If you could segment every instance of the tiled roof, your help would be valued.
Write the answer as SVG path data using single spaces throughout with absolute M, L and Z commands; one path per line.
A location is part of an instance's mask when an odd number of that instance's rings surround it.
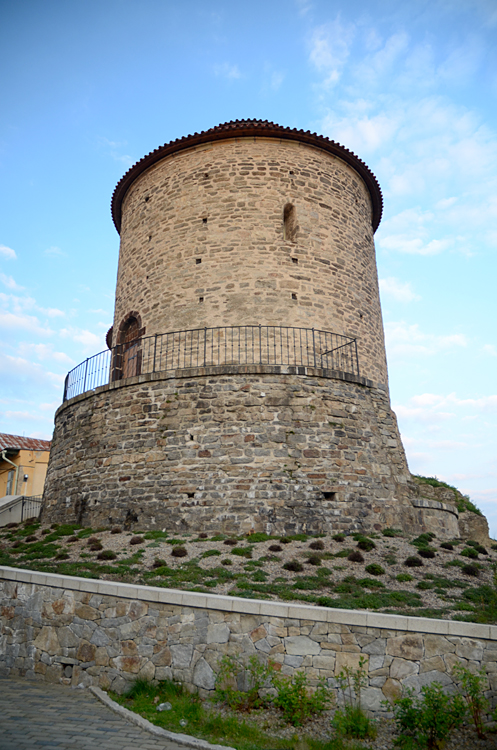
M 39 439 L 14 435 L 0 433 L 0 451 L 8 448 L 26 450 L 49 451 L 51 446 L 51 441 L 43 440 Z
M 151 166 L 170 154 L 207 142 L 239 137 L 255 137 L 276 138 L 282 140 L 295 140 L 309 144 L 331 153 L 351 165 L 362 177 L 371 195 L 373 211 L 373 228 L 375 232 L 381 220 L 382 210 L 382 194 L 377 179 L 364 162 L 351 151 L 334 141 L 309 131 L 287 128 L 265 120 L 248 119 L 226 122 L 202 132 L 180 138 L 163 145 L 142 158 L 127 171 L 116 186 L 111 203 L 112 217 L 118 232 L 120 232 L 122 203 L 127 191 L 136 178 Z

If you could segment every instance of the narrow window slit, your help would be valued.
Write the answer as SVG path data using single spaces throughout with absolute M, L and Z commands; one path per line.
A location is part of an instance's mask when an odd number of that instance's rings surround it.
M 292 203 L 287 203 L 284 208 L 283 216 L 283 220 L 284 240 L 290 242 L 294 242 L 296 238 L 297 228 L 296 210 Z

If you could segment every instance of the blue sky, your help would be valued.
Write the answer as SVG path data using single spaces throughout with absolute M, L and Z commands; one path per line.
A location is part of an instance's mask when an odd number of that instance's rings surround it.
M 441 478 L 467 492 L 489 517 L 491 529 L 497 535 L 497 340 L 496 329 L 497 169 L 497 5 L 494 0 L 348 0 L 195 1 L 145 0 L 87 0 L 83 3 L 19 1 L 0 5 L 0 390 L 0 431 L 50 438 L 66 372 L 81 360 L 105 348 L 104 334 L 112 322 L 119 239 L 110 218 L 109 203 L 116 182 L 133 163 L 161 144 L 234 118 L 260 118 L 326 135 L 356 152 L 376 174 L 384 194 L 385 209 L 376 242 L 393 407 L 396 411 L 411 471 Z

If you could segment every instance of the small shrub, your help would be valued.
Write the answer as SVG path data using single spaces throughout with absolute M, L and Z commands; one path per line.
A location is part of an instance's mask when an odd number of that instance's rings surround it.
M 100 543 L 100 539 L 99 538 L 94 536 L 90 536 L 87 540 L 87 544 L 89 545 L 97 543 Z
M 361 706 L 361 693 L 367 684 L 367 672 L 365 668 L 366 660 L 363 656 L 359 658 L 359 669 L 354 670 L 347 666 L 338 674 L 337 679 L 344 698 L 344 708 L 336 711 L 332 721 L 332 725 L 339 735 L 361 739 L 375 739 L 377 731 L 374 722 L 366 715 Z
M 313 541 L 309 544 L 309 548 L 313 550 L 318 550 L 316 551 L 324 550 L 324 544 L 322 540 L 318 539 L 318 540 Z
M 463 699 L 460 695 L 446 695 L 440 683 L 434 682 L 421 688 L 421 696 L 415 698 L 413 690 L 407 690 L 404 696 L 394 703 L 395 722 L 399 735 L 395 742 L 396 746 L 406 750 L 429 748 L 436 750 L 441 750 L 453 730 L 462 724 L 466 711 Z
M 207 558 L 213 556 L 220 556 L 221 552 L 215 549 L 209 549 L 211 550 L 207 550 L 203 553 L 202 554 L 202 558 Z
M 175 557 L 184 557 L 188 555 L 186 548 L 181 546 L 174 546 L 171 551 L 171 555 Z
M 226 558 L 222 560 L 221 559 L 221 564 L 225 566 L 231 566 L 233 563 L 231 559 L 230 558 Z
M 460 663 L 456 663 L 453 668 L 453 674 L 460 683 L 459 688 L 467 705 L 472 718 L 479 739 L 485 739 L 485 730 L 483 720 L 485 714 L 489 707 L 489 702 L 484 695 L 484 691 L 486 687 L 486 673 L 484 668 L 480 669 L 477 673 L 473 673 Z
M 303 567 L 303 566 L 300 562 L 296 560 L 292 560 L 284 564 L 283 567 L 285 570 L 295 572 L 302 572 L 304 568 Z
M 374 542 L 370 539 L 366 538 L 363 538 L 358 541 L 357 547 L 362 550 L 367 552 L 372 550 L 376 548 L 376 546 Z
M 215 700 L 226 702 L 231 709 L 248 711 L 262 706 L 264 702 L 259 693 L 271 677 L 274 669 L 272 662 L 265 663 L 256 656 L 251 656 L 248 663 L 244 663 L 226 654 L 219 662 L 219 669 L 215 682 Z M 237 689 L 239 682 L 245 684 L 246 690 Z
M 419 548 L 423 547 L 427 547 L 430 543 L 436 536 L 433 532 L 426 532 L 421 534 L 416 538 L 411 541 L 410 544 Z
M 461 569 L 463 573 L 469 576 L 476 577 L 478 577 L 480 573 L 479 567 L 473 564 L 466 564 L 468 565 L 464 565 Z
M 338 533 L 332 536 L 333 539 L 338 542 L 342 542 L 345 541 L 345 535 L 342 533 Z M 497 544 L 496 547 L 497 549 Z
M 102 543 L 98 540 L 95 541 L 88 545 L 89 549 L 92 551 L 99 551 L 103 549 L 103 547 Z
M 307 559 L 307 563 L 312 565 L 315 566 L 320 566 L 322 562 L 321 557 L 316 554 L 312 554 L 314 555 L 310 555 Z
M 144 543 L 144 539 L 142 536 L 136 535 L 134 536 L 132 536 L 130 540 L 130 545 L 136 545 Z
M 460 553 L 461 556 L 467 557 L 471 559 L 478 559 L 478 551 L 472 547 L 465 547 Z
M 404 561 L 404 565 L 408 567 L 419 567 L 423 566 L 423 562 L 422 559 L 417 556 L 410 556 Z
M 208 538 L 208 534 L 204 532 L 203 532 L 199 534 L 199 538 L 202 539 L 206 539 Z
M 420 548 L 418 552 L 418 555 L 426 559 L 431 559 L 435 558 L 436 554 L 432 549 L 426 548 Z
M 122 533 L 122 529 L 121 528 L 116 526 L 111 529 L 111 534 L 118 534 Z
M 364 558 L 362 554 L 357 550 L 355 550 L 350 553 L 347 558 L 348 560 L 353 562 L 362 563 L 364 562 Z
M 165 566 L 167 566 L 167 562 L 164 560 L 158 558 L 157 557 L 152 565 L 152 569 L 156 569 Z
M 44 536 L 48 535 L 50 532 L 50 530 L 48 529 L 43 529 L 41 533 Z M 497 545 L 496 546 L 497 548 Z
M 251 558 L 252 556 L 252 548 L 250 547 L 233 547 L 231 551 L 231 553 L 238 556 L 247 558 Z
M 117 553 L 112 550 L 107 549 L 102 551 L 97 555 L 97 559 L 102 560 L 113 560 L 117 558 Z
M 55 557 L 55 559 L 60 560 L 68 559 L 70 557 L 68 553 L 65 551 L 60 551 Z
M 394 537 L 401 536 L 403 531 L 388 527 L 382 530 L 382 535 L 388 537 L 392 538 Z
M 228 538 L 223 541 L 224 546 L 225 545 L 230 546 L 236 546 L 238 542 L 238 540 L 234 538 Z
M 373 575 L 377 576 L 385 574 L 385 572 L 384 568 L 380 565 L 376 563 L 371 563 L 365 567 L 365 571 L 371 575 Z
M 441 548 L 446 550 L 453 551 L 454 547 L 454 546 L 452 543 L 448 542 L 442 542 L 440 545 Z
M 6 527 L 4 528 L 9 529 L 16 528 L 19 524 L 15 522 L 10 522 L 4 526 Z
M 29 543 L 37 541 L 37 539 L 36 535 L 29 535 L 25 540 L 26 543 Z
M 282 544 L 287 544 L 291 543 L 292 540 L 289 538 L 285 536 L 284 536 L 280 538 L 279 541 Z
M 412 575 L 405 573 L 401 573 L 396 576 L 396 580 L 399 582 L 408 582 L 414 580 L 414 578 Z
M 282 551 L 282 547 L 280 545 L 276 544 L 273 544 L 269 546 L 268 550 L 272 552 L 280 552 Z
M 295 726 L 301 726 L 314 714 L 319 714 L 328 708 L 332 700 L 332 691 L 326 687 L 324 678 L 320 679 L 313 693 L 309 693 L 307 686 L 307 674 L 297 670 L 291 678 L 274 672 L 272 683 L 278 692 L 273 701 L 274 705 L 282 710 L 285 721 Z
M 79 538 L 76 536 L 70 536 L 72 537 L 68 537 L 66 540 L 67 543 L 73 543 L 79 541 Z

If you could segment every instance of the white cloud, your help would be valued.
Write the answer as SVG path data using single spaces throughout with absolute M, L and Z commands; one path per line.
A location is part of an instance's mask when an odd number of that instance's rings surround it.
M 69 328 L 65 328 L 60 331 L 61 338 L 69 338 L 78 343 L 82 344 L 84 349 L 85 353 L 91 352 L 95 354 L 103 349 L 105 343 L 102 336 L 97 335 L 85 329 Z
M 216 76 L 225 78 L 229 80 L 233 80 L 240 79 L 242 75 L 237 64 L 233 65 L 229 63 L 225 62 L 214 66 L 214 72 Z
M 53 344 L 44 344 L 40 343 L 36 344 L 31 343 L 31 344 L 23 342 L 19 346 L 19 350 L 18 352 L 20 356 L 28 356 L 34 353 L 40 361 L 51 360 L 69 365 L 75 364 L 74 360 L 65 353 L 54 351 Z
M 55 333 L 51 330 L 41 326 L 38 319 L 34 316 L 17 314 L 8 312 L 0 313 L 0 330 L 9 331 L 20 330 L 29 332 L 41 336 L 49 336 Z
M 17 284 L 12 276 L 8 276 L 0 272 L 0 281 L 9 289 L 21 291 L 24 287 Z
M 462 334 L 451 334 L 445 335 L 427 334 L 420 330 L 419 324 L 407 324 L 403 321 L 398 322 L 387 322 L 385 325 L 385 337 L 387 345 L 388 354 L 415 355 L 419 355 L 430 356 L 442 351 L 450 350 L 459 347 L 466 347 L 468 343 L 466 337 Z
M 482 347 L 483 351 L 488 354 L 492 356 L 497 356 L 497 349 L 496 345 L 492 344 L 487 344 Z
M 383 279 L 379 279 L 379 285 L 381 294 L 391 297 L 397 301 L 402 302 L 408 302 L 422 299 L 421 297 L 412 290 L 409 282 L 403 283 L 394 277 L 388 277 Z
M 0 256 L 2 256 L 7 259 L 15 259 L 17 258 L 16 254 L 14 250 L 4 245 L 0 244 Z
M 310 52 L 309 57 L 310 61 L 318 71 L 323 73 L 325 77 L 323 84 L 325 88 L 335 85 L 339 80 L 350 53 L 350 48 L 355 32 L 355 27 L 351 24 L 345 26 L 338 16 L 335 21 L 316 28 L 312 33 L 310 40 Z
M 53 246 L 50 247 L 44 250 L 44 255 L 46 255 L 50 257 L 57 257 L 66 256 L 66 253 L 62 251 L 59 247 Z
M 449 239 L 439 240 L 432 240 L 425 244 L 422 239 L 403 235 L 391 235 L 382 237 L 378 241 L 379 246 L 384 249 L 402 253 L 427 256 L 438 254 L 449 248 L 451 243 Z

